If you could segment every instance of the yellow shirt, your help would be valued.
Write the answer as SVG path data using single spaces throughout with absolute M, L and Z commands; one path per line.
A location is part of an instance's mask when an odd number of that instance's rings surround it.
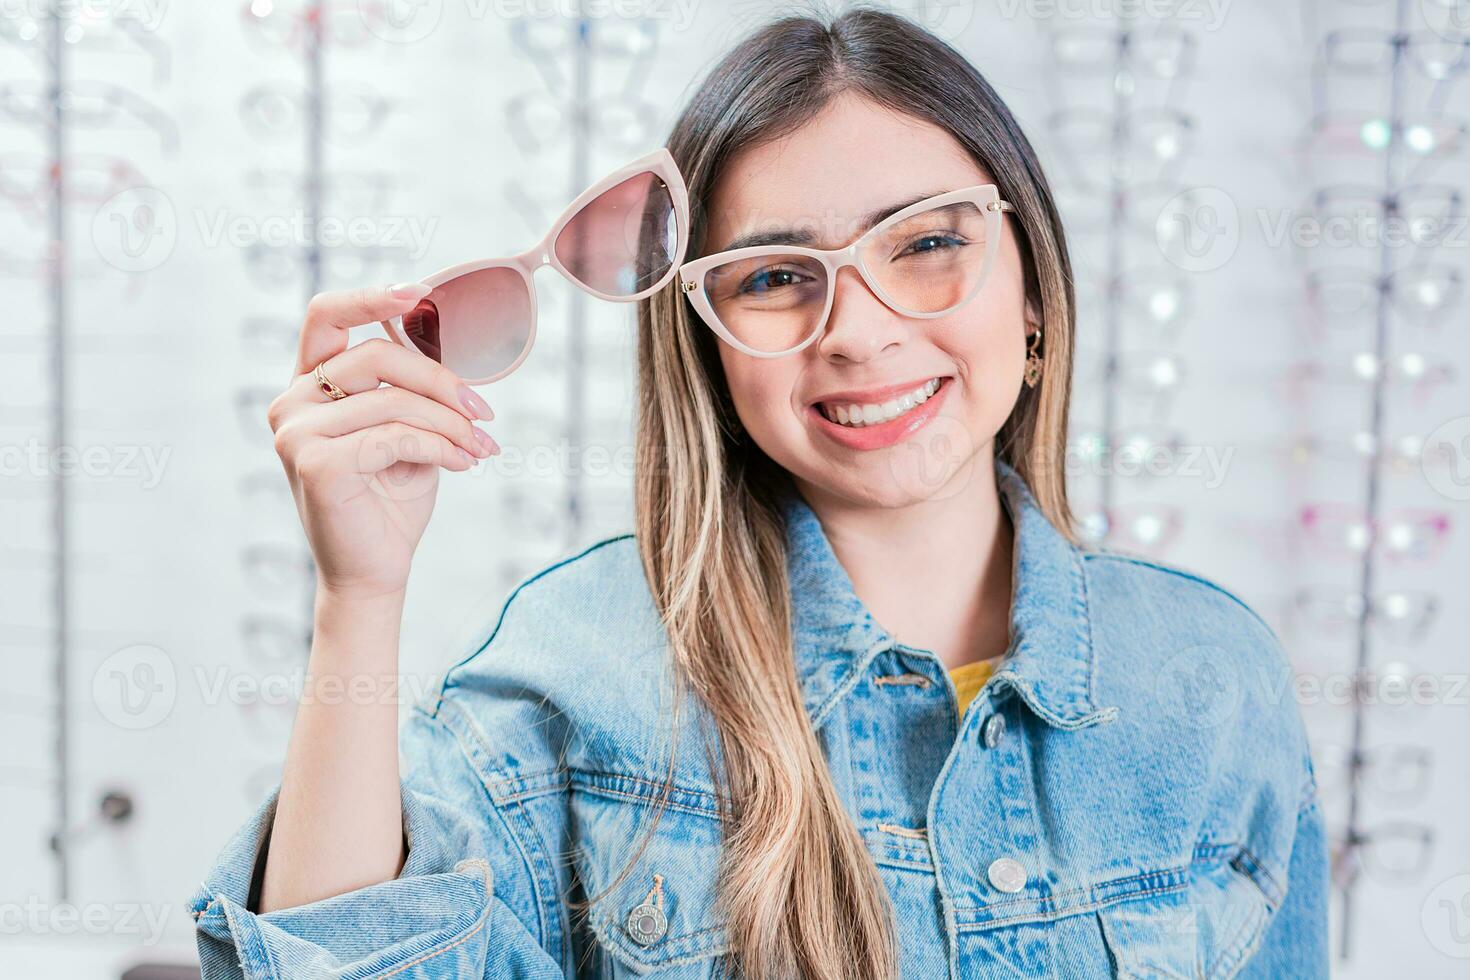
M 972 662 L 952 669 L 949 672 L 955 686 L 959 710 L 959 714 L 963 716 L 969 705 L 985 683 L 993 671 L 996 658 Z

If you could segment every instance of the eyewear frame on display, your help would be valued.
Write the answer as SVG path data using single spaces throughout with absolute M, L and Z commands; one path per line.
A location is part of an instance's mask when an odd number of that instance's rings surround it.
M 631 96 L 604 97 L 580 107 L 572 106 L 545 93 L 529 92 L 513 97 L 505 106 L 507 126 L 512 137 L 528 155 L 541 153 L 562 139 L 574 124 L 583 122 L 596 139 L 619 151 L 629 151 L 646 143 L 657 122 L 659 110 L 653 103 Z
M 679 270 L 682 291 L 706 325 L 733 348 L 752 357 L 773 358 L 795 354 L 816 340 L 825 328 L 834 300 L 837 275 L 844 267 L 853 266 L 869 289 L 889 308 L 902 315 L 914 318 L 929 319 L 945 316 L 979 295 L 989 278 L 1000 243 L 1002 213 L 1016 210 L 1001 198 L 996 184 L 983 184 L 945 192 L 909 205 L 867 230 L 848 245 L 831 249 L 819 249 L 793 245 L 758 245 L 715 253 L 683 264 Z M 897 302 L 865 265 L 863 248 L 890 228 L 923 212 L 965 204 L 977 205 L 985 221 L 985 251 L 977 281 L 965 297 L 938 311 L 914 311 Z M 775 351 L 761 351 L 744 343 L 719 318 L 707 291 L 706 277 L 709 272 L 728 263 L 764 257 L 804 257 L 819 262 L 826 271 L 826 293 L 823 310 L 806 336 L 791 347 Z
M 1078 530 L 1083 539 L 1093 547 L 1130 550 L 1143 554 L 1158 554 L 1168 549 L 1183 529 L 1183 513 L 1179 508 L 1165 504 L 1139 502 L 1109 507 L 1081 508 L 1078 515 Z
M 323 282 L 332 284 L 358 282 L 370 277 L 388 278 L 381 270 L 385 267 L 396 269 L 404 268 L 411 259 L 411 251 L 407 246 L 391 245 L 345 245 L 323 246 L 313 252 L 309 246 L 297 244 L 278 245 L 255 242 L 247 245 L 244 254 L 248 273 L 254 282 L 264 288 L 305 285 L 313 255 L 317 257 Z
M 371 0 L 328 0 L 322 3 L 300 1 L 294 9 L 248 0 L 242 5 L 241 16 L 247 35 L 272 46 L 294 50 L 302 50 L 315 38 L 325 45 L 336 48 L 356 48 L 382 41 L 388 28 L 388 12 L 385 4 Z
M 374 211 L 384 206 L 397 183 L 395 176 L 385 171 L 354 170 L 330 172 L 317 179 L 311 175 L 282 169 L 256 168 L 245 173 L 244 181 L 247 187 L 259 195 L 264 202 L 274 207 L 299 207 L 313 190 L 320 191 L 323 208 L 364 212 Z
M 1355 881 L 1360 873 L 1366 871 L 1370 880 L 1380 884 L 1404 884 L 1418 880 L 1428 869 L 1429 859 L 1435 840 L 1434 828 L 1426 824 L 1414 822 L 1391 822 L 1377 825 L 1367 831 L 1336 829 L 1331 834 L 1331 873 L 1333 881 L 1340 889 Z
M 1451 308 L 1460 300 L 1463 290 L 1463 280 L 1459 269 L 1447 264 L 1427 263 L 1400 268 L 1386 275 L 1367 269 L 1328 267 L 1312 270 L 1306 277 L 1308 297 L 1313 307 L 1330 326 L 1359 326 L 1354 319 L 1366 313 L 1376 313 L 1379 296 L 1387 296 L 1396 310 L 1416 324 L 1434 326 L 1434 318 Z
M 687 188 L 669 149 L 661 148 L 614 171 L 583 191 L 566 207 L 538 243 L 514 256 L 471 261 L 442 269 L 420 281 L 436 290 L 454 280 L 487 270 L 504 269 L 516 273 L 523 284 L 528 305 L 524 339 L 510 364 L 488 374 L 461 377 L 467 384 L 486 385 L 509 375 L 523 363 L 535 344 L 538 303 L 534 275 L 542 266 L 549 266 L 575 286 L 596 298 L 611 302 L 636 302 L 656 293 L 672 281 L 682 265 L 690 233 L 690 218 Z M 670 199 L 676 242 L 669 266 L 653 284 L 629 295 L 611 294 L 578 279 L 558 254 L 559 238 L 589 205 L 622 184 L 648 174 L 660 180 Z M 409 335 L 401 317 L 379 321 L 391 339 L 404 347 L 424 353 Z M 433 290 L 420 304 L 435 301 Z
M 1178 353 L 1164 349 L 1127 349 L 1110 355 L 1096 354 L 1084 359 L 1087 365 L 1080 374 L 1114 386 L 1121 404 L 1130 410 L 1146 412 L 1151 423 L 1162 423 L 1173 409 L 1173 400 L 1181 389 L 1187 376 L 1186 364 Z
M 0 153 L 0 194 L 23 206 L 33 208 L 36 214 L 44 213 L 44 203 L 53 191 L 59 178 L 65 178 L 68 204 L 102 205 L 126 189 L 150 186 L 141 172 L 127 159 L 106 153 L 70 153 L 62 167 L 56 167 L 46 155 L 20 152 Z
M 1350 747 L 1329 745 L 1321 747 L 1318 774 L 1324 795 L 1338 795 L 1346 792 L 1356 775 L 1357 782 L 1379 801 L 1395 805 L 1406 805 L 1420 801 L 1427 793 L 1431 780 L 1433 756 L 1427 746 L 1393 743 L 1378 746 L 1354 753 Z
M 1427 468 L 1451 464 L 1458 455 L 1453 445 L 1426 446 L 1423 436 L 1417 433 L 1407 433 L 1377 442 L 1369 431 L 1358 431 L 1344 434 L 1305 434 L 1287 442 L 1287 456 L 1294 464 L 1325 463 L 1343 463 L 1355 465 L 1378 465 L 1395 474 L 1419 474 Z
M 75 4 L 61 4 L 57 7 L 64 17 L 63 38 L 68 46 L 84 46 L 101 51 L 113 52 L 126 46 L 115 43 L 120 36 L 153 61 L 154 79 L 159 82 L 167 81 L 171 74 L 171 58 L 169 46 L 158 38 L 157 33 L 136 17 L 127 16 L 124 8 L 105 16 L 89 15 L 80 11 L 66 18 L 67 8 L 79 6 Z M 11 9 L 0 17 L 0 38 L 42 56 L 47 63 L 51 63 L 51 53 L 48 45 L 49 31 L 40 20 Z
M 248 582 L 263 595 L 276 597 L 300 595 L 310 588 L 315 566 L 311 552 L 291 545 L 271 543 L 257 543 L 245 547 L 240 554 L 241 566 Z
M 1148 107 L 1115 114 L 1092 108 L 1069 108 L 1054 112 L 1047 118 L 1046 127 L 1058 144 L 1069 151 L 1067 157 L 1073 181 L 1083 189 L 1099 193 L 1113 193 L 1116 180 L 1145 185 L 1169 182 L 1191 147 L 1194 137 L 1194 118 L 1190 114 L 1168 107 Z M 1107 167 L 1089 171 L 1080 161 L 1107 160 Z
M 1370 551 L 1379 551 L 1396 560 L 1431 561 L 1440 554 L 1453 527 L 1449 511 L 1420 507 L 1401 507 L 1380 516 L 1371 516 L 1361 507 L 1332 503 L 1305 504 L 1299 511 L 1297 523 L 1305 541 L 1329 558 L 1357 560 Z
M 1401 32 L 1374 28 L 1342 28 L 1329 33 L 1324 37 L 1321 54 L 1324 65 L 1337 71 L 1379 74 L 1391 69 L 1395 50 L 1401 50 L 1410 54 L 1410 60 L 1428 78 L 1435 81 L 1445 81 L 1464 71 L 1470 60 L 1470 38 L 1448 38 L 1434 31 Z M 1449 56 L 1437 59 L 1425 57 L 1425 52 L 1436 52 Z
M 1394 390 L 1408 392 L 1419 403 L 1425 402 L 1436 387 L 1453 382 L 1457 376 L 1452 364 L 1442 361 L 1429 361 L 1423 355 L 1411 352 L 1402 353 L 1385 362 L 1370 352 L 1359 352 L 1344 363 L 1324 363 L 1320 361 L 1297 362 L 1287 369 L 1287 387 L 1291 397 L 1301 399 L 1312 385 L 1344 385 L 1356 387 L 1375 384 L 1382 378 Z
M 1357 627 L 1364 619 L 1385 638 L 1395 642 L 1416 644 L 1426 636 L 1439 612 L 1439 598 L 1432 593 L 1420 591 L 1385 591 L 1366 598 L 1359 590 L 1313 586 L 1300 589 L 1292 595 L 1290 608 L 1293 619 L 1318 629 L 1334 633 L 1341 633 Z
M 138 94 L 122 86 L 103 82 L 79 81 L 68 84 L 62 91 L 62 104 L 66 121 L 101 127 L 110 126 L 120 113 L 128 113 L 157 135 L 165 150 L 173 151 L 179 144 L 178 126 L 165 112 Z M 54 122 L 51 107 L 52 91 L 48 85 L 29 79 L 26 83 L 10 82 L 0 86 L 0 109 L 11 118 L 21 122 L 48 127 Z
M 1080 291 L 1079 305 L 1105 302 L 1111 294 L 1124 316 L 1124 330 L 1129 333 L 1141 331 L 1152 338 L 1172 340 L 1192 315 L 1193 291 L 1191 283 L 1181 275 L 1152 270 L 1139 270 L 1119 275 L 1101 286 L 1091 285 Z M 1140 323 L 1148 324 L 1146 328 L 1138 327 Z
M 1470 134 L 1470 124 L 1460 118 L 1434 113 L 1403 119 L 1391 119 L 1380 114 L 1341 112 L 1322 112 L 1313 117 L 1301 142 L 1301 150 L 1348 156 L 1367 155 L 1376 157 L 1394 151 L 1401 145 L 1407 152 L 1405 159 L 1415 162 L 1400 177 L 1405 182 L 1419 182 L 1419 171 L 1432 161 L 1439 162 L 1458 155 L 1463 149 Z
M 294 139 L 310 110 L 305 90 L 282 83 L 265 83 L 256 86 L 240 98 L 239 111 L 243 124 L 257 137 L 268 140 Z M 338 143 L 353 143 L 366 139 L 380 128 L 395 105 L 390 99 L 366 87 L 338 85 L 328 96 L 323 111 L 322 127 L 328 139 Z
M 1060 66 L 1099 72 L 1110 72 L 1121 68 L 1163 80 L 1176 80 L 1192 72 L 1196 47 L 1195 37 L 1179 27 L 1169 24 L 1157 24 L 1145 29 L 1116 29 L 1109 27 L 1069 27 L 1052 31 L 1050 39 L 1052 56 Z
M 1075 457 L 1079 466 L 1085 468 L 1106 465 L 1126 469 L 1125 475 L 1143 478 L 1165 474 L 1176 462 L 1177 455 L 1184 449 L 1184 438 L 1181 432 L 1163 425 L 1145 423 L 1125 426 L 1115 432 L 1111 440 L 1106 430 L 1100 426 L 1082 428 L 1069 439 L 1069 461 Z M 1160 461 L 1167 465 L 1161 468 L 1151 467 L 1152 461 Z
M 641 87 L 653 62 L 652 55 L 658 44 L 658 27 L 648 18 L 636 19 L 604 18 L 576 21 L 564 19 L 518 18 L 511 25 L 511 39 L 533 62 L 551 91 L 559 95 L 566 93 L 568 81 L 557 60 L 559 56 L 585 50 L 601 59 L 625 59 L 632 64 L 627 75 L 617 90 L 630 95 Z
M 1407 185 L 1395 191 L 1386 192 L 1381 188 L 1365 184 L 1337 184 L 1321 188 L 1314 192 L 1309 206 L 1313 214 L 1322 222 L 1347 219 L 1353 220 L 1368 216 L 1387 222 L 1395 218 L 1405 223 L 1410 242 L 1414 242 L 1415 229 L 1421 229 L 1426 222 L 1439 229 L 1457 220 L 1461 214 L 1464 196 L 1451 184 L 1426 184 Z

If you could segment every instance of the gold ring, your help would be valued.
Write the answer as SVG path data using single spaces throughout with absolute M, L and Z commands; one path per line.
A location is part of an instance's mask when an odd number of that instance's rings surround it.
M 320 390 L 332 400 L 337 400 L 347 397 L 348 393 L 327 378 L 323 371 L 323 361 L 314 368 L 313 376 Z

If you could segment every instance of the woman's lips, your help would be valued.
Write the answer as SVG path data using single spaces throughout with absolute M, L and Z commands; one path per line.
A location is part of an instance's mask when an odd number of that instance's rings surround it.
M 936 415 L 954 379 L 950 377 L 942 377 L 936 391 L 924 402 L 888 421 L 860 426 L 846 426 L 828 419 L 822 412 L 818 403 L 809 405 L 807 410 L 816 427 L 834 441 L 848 448 L 858 450 L 871 450 L 883 448 L 901 441 L 920 428 Z

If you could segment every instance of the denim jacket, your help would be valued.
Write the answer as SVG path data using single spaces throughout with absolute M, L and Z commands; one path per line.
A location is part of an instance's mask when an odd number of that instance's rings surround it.
M 1135 556 L 1072 546 L 1046 519 L 1019 474 L 997 459 L 997 488 L 1015 529 L 1010 643 L 1004 660 L 961 717 L 947 671 L 933 652 L 898 642 L 864 609 L 812 510 L 797 496 L 785 504 L 796 666 L 806 704 L 838 790 L 892 897 L 902 978 L 1326 978 L 1327 862 L 1323 819 L 1289 668 L 1273 631 L 1239 599 L 1196 574 Z M 716 895 L 720 832 L 712 768 L 720 757 L 697 747 L 715 731 L 706 708 L 691 696 L 674 727 L 669 715 L 671 658 L 631 534 L 606 539 L 521 581 L 477 641 L 401 729 L 403 821 L 409 850 L 400 877 L 292 909 L 252 913 L 276 794 L 233 836 L 191 903 L 205 977 L 727 978 L 735 975 Z M 638 851 L 677 736 L 672 790 L 648 846 Z M 580 917 L 567 903 L 611 890 Z

